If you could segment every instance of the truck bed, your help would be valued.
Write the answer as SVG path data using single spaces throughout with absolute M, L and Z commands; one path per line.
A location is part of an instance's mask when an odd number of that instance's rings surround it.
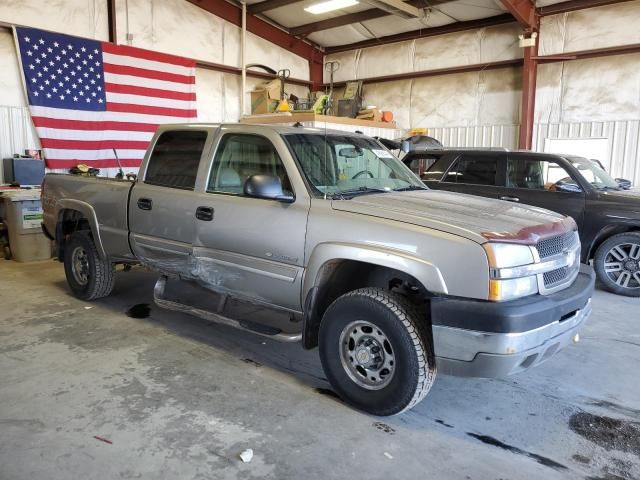
M 96 230 L 101 239 L 105 254 L 115 259 L 134 259 L 128 240 L 128 199 L 133 183 L 127 180 L 64 174 L 46 174 L 43 191 L 44 226 L 51 235 L 55 237 L 56 233 L 56 226 L 62 215 L 71 210 L 77 210 L 83 213 L 92 223 L 92 232 L 96 235 Z

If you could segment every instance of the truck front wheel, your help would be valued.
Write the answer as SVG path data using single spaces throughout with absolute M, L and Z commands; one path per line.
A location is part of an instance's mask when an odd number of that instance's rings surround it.
M 74 295 L 83 300 L 92 300 L 110 295 L 113 288 L 115 279 L 115 266 L 106 259 L 101 259 L 96 247 L 88 232 L 84 231 L 78 231 L 73 233 L 65 246 L 64 262 L 66 279 Z
M 372 414 L 382 416 L 398 414 L 411 408 L 423 399 L 435 381 L 436 371 L 430 329 L 425 319 L 411 302 L 400 295 L 377 288 L 363 288 L 344 294 L 333 302 L 324 314 L 319 333 L 319 347 L 322 364 L 330 383 L 343 400 L 357 408 Z

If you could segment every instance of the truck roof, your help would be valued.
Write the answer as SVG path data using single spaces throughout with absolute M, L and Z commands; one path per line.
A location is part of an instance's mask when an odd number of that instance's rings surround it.
M 323 134 L 347 136 L 361 136 L 365 134 L 334 129 L 330 129 L 310 127 L 284 125 L 262 124 L 221 123 L 192 122 L 190 123 L 177 123 L 160 125 L 157 130 L 169 130 L 183 128 L 187 127 L 192 128 L 201 128 L 216 129 L 220 127 L 226 127 L 243 125 L 249 128 L 256 128 L 274 131 L 280 134 Z

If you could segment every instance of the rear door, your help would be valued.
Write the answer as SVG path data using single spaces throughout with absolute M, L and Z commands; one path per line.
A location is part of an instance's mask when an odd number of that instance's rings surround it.
M 249 128 L 226 127 L 219 141 L 204 192 L 198 194 L 198 208 L 208 210 L 211 216 L 198 218 L 196 227 L 197 239 L 194 245 L 194 254 L 199 280 L 215 290 L 231 292 L 242 299 L 295 311 L 301 311 L 300 293 L 304 261 L 304 245 L 310 200 L 304 184 L 294 170 L 295 166 L 282 139 L 278 134 L 270 133 L 268 137 L 261 134 L 262 130 L 249 133 Z M 243 191 L 244 182 L 252 175 L 279 176 L 284 190 L 295 194 L 294 203 L 284 203 L 274 200 L 246 196 Z
M 502 194 L 504 186 L 504 176 L 505 162 L 502 157 L 494 153 L 483 153 L 467 152 L 459 154 L 452 164 L 441 177 L 440 181 L 433 185 L 429 180 L 438 166 L 439 162 L 435 163 L 430 170 L 423 175 L 426 184 L 433 188 L 446 190 L 492 198 L 499 198 Z
M 195 214 L 196 198 L 194 191 L 199 166 L 202 159 L 210 149 L 207 130 L 189 128 L 182 130 L 171 130 L 161 133 L 156 140 L 141 179 L 132 189 L 129 204 L 129 225 L 132 248 L 137 257 L 144 263 L 155 267 L 162 271 L 189 276 L 191 254 L 193 250 L 192 245 L 196 233 L 195 224 Z
M 585 194 L 580 185 L 562 165 L 550 158 L 534 155 L 510 154 L 507 160 L 507 167 L 506 186 L 504 190 L 503 199 L 544 208 L 573 217 L 580 229 L 582 225 L 585 203 Z M 576 192 L 559 191 L 558 182 L 575 184 Z

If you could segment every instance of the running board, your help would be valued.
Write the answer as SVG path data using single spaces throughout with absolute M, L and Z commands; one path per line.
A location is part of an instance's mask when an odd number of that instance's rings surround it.
M 221 324 L 284 342 L 296 342 L 302 339 L 302 333 L 283 333 L 278 329 L 273 328 L 248 321 L 238 321 L 214 312 L 197 308 L 164 298 L 168 276 L 162 275 L 157 281 L 154 288 L 154 301 L 158 306 L 166 309 L 185 313 L 193 315 L 215 323 Z

